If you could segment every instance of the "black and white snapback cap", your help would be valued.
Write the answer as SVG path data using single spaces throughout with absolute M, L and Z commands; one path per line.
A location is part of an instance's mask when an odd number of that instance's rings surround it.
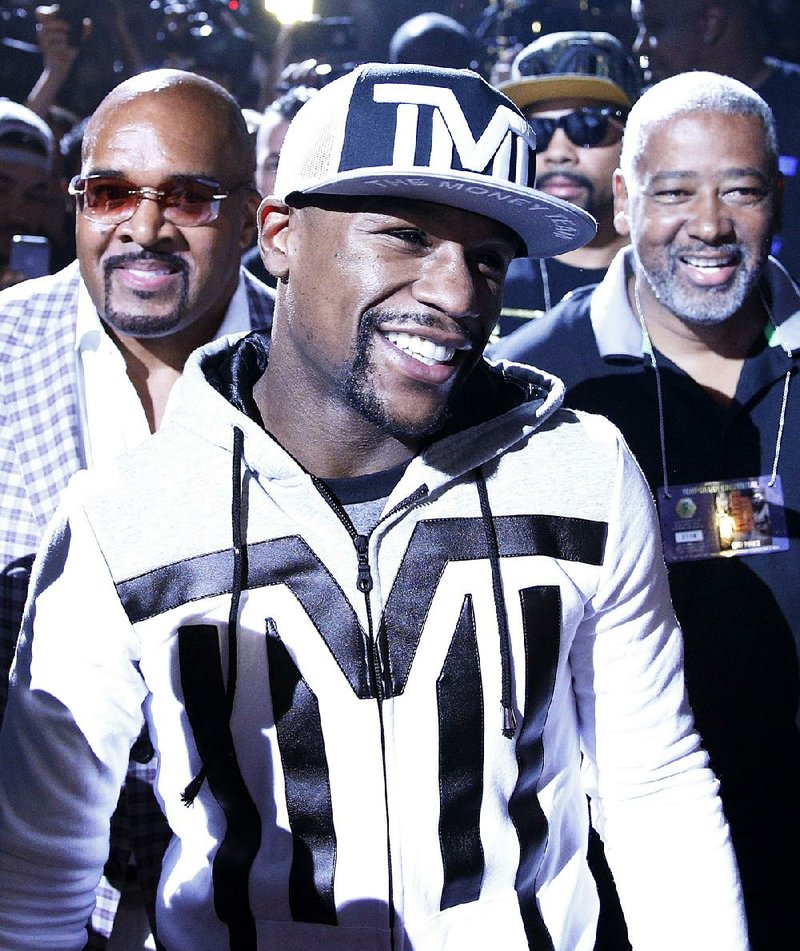
M 591 215 L 571 204 L 535 190 L 535 136 L 518 107 L 474 72 L 415 65 L 364 64 L 325 86 L 295 115 L 282 145 L 275 186 L 275 196 L 291 205 L 294 195 L 380 196 L 410 198 L 462 208 L 505 224 L 522 238 L 530 257 L 554 256 L 585 245 L 595 234 L 597 225 Z

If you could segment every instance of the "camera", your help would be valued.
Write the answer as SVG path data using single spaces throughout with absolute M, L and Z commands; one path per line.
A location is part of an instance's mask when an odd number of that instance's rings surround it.
M 292 36 L 292 55 L 296 60 L 313 59 L 331 60 L 337 62 L 353 57 L 357 47 L 357 37 L 355 23 L 353 17 L 326 17 L 300 22 L 294 25 Z

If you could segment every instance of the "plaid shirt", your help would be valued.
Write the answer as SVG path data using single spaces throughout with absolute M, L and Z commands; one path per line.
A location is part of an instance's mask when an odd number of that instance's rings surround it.
M 3 398 L 0 425 L 0 556 L 0 723 L 6 705 L 8 673 L 12 661 L 34 556 L 43 533 L 71 476 L 86 465 L 81 433 L 75 335 L 78 295 L 81 282 L 77 261 L 57 274 L 20 284 L 0 293 L 0 394 Z M 160 875 L 161 860 L 171 834 L 153 794 L 156 764 L 146 735 L 134 747 L 127 778 L 112 822 L 109 860 L 97 892 L 97 901 L 89 931 L 89 949 L 103 948 L 110 932 L 132 859 L 135 865 L 139 887 L 153 925 L 156 889 Z M 253 330 L 270 329 L 274 299 L 271 291 L 242 268 Z

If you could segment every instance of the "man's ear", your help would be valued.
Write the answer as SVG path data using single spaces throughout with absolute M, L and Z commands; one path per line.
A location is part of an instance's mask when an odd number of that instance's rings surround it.
M 257 216 L 259 229 L 258 246 L 266 269 L 280 281 L 288 276 L 288 257 L 287 253 L 288 237 L 289 209 L 287 205 L 272 197 L 263 199 L 258 209 Z
M 242 251 L 244 251 L 251 247 L 254 239 L 257 227 L 257 211 L 261 197 L 259 193 L 253 188 L 248 191 L 248 195 L 243 210 L 241 228 L 239 238 L 239 245 Z
M 630 228 L 628 218 L 628 194 L 627 187 L 622 172 L 618 167 L 613 174 L 612 184 L 614 203 L 614 215 L 613 222 L 615 229 L 620 236 L 630 237 Z

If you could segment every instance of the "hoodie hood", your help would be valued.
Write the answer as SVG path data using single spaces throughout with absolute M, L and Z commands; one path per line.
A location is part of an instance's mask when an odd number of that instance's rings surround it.
M 560 407 L 564 397 L 564 386 L 559 379 L 535 368 L 505 361 L 492 362 L 484 360 L 478 364 L 457 395 L 452 415 L 439 435 L 423 449 L 418 458 L 426 470 L 425 479 L 431 488 L 458 477 L 498 456 L 542 426 Z M 256 463 L 251 451 L 255 440 L 264 442 L 264 430 L 253 396 L 253 387 L 265 370 L 269 356 L 269 338 L 265 333 L 254 332 L 242 337 L 215 341 L 195 351 L 188 360 L 170 412 L 170 420 L 200 434 L 207 440 L 227 448 L 232 446 L 232 427 L 242 428 L 245 439 L 245 455 L 249 464 Z M 280 477 L 284 467 L 296 471 L 298 464 L 273 440 L 267 437 L 271 446 L 269 471 L 272 477 Z

